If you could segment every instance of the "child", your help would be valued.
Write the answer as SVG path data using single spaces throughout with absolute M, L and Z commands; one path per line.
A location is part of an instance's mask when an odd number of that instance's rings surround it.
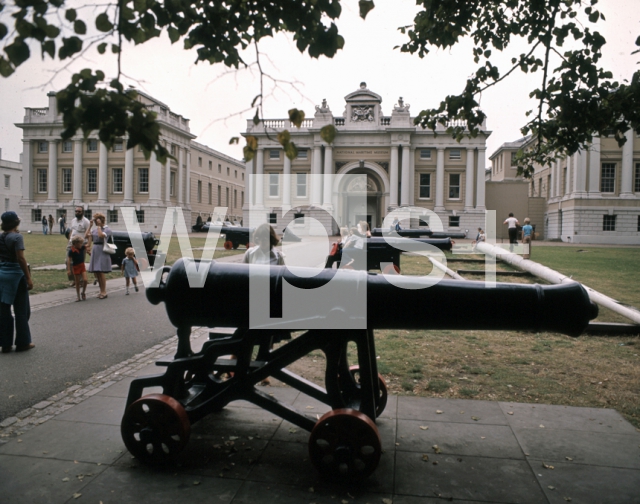
M 75 236 L 72 240 L 72 247 L 69 249 L 68 256 L 72 266 L 72 272 L 74 276 L 77 298 L 76 303 L 82 300 L 86 300 L 87 277 L 85 263 L 85 257 L 86 249 L 84 236 Z M 82 283 L 82 293 L 80 293 L 80 287 Z
M 133 248 L 129 246 L 125 251 L 126 258 L 122 260 L 121 270 L 126 279 L 126 295 L 129 295 L 129 290 L 130 278 L 133 282 L 134 288 L 136 292 L 140 291 L 137 285 L 137 279 L 139 268 L 138 263 L 134 256 L 135 252 Z

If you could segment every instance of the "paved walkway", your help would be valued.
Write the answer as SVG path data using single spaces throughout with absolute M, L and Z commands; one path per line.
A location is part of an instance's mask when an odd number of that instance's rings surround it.
M 175 353 L 174 337 L 100 373 L 80 385 L 72 386 L 0 423 L 0 503 L 50 503 L 209 502 L 242 504 L 352 503 L 412 504 L 451 501 L 459 503 L 640 503 L 640 432 L 613 410 L 530 404 L 392 396 L 378 422 L 384 450 L 378 470 L 359 486 L 342 486 L 321 480 L 308 459 L 307 432 L 248 403 L 237 402 L 191 426 L 191 439 L 175 465 L 161 469 L 144 467 L 128 453 L 122 441 L 119 427 L 130 382 L 134 377 L 163 372 L 154 363 Z M 261 389 L 305 412 L 320 415 L 329 408 L 286 386 L 273 386 Z M 35 310 L 75 300 L 73 289 L 32 296 Z M 207 330 L 199 329 L 192 336 L 192 346 L 198 350 L 207 337 Z M 108 291 L 124 288 L 124 279 L 109 280 Z

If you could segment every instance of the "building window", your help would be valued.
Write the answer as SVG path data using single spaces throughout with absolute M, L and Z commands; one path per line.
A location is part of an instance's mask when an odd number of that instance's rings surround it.
M 640 232 L 640 215 L 638 215 L 637 220 L 637 231 Z
M 615 170 L 616 166 L 615 163 L 603 163 L 601 171 L 601 192 L 606 193 L 615 193 Z
M 279 174 L 275 173 L 270 173 L 269 176 L 269 197 L 278 197 L 279 195 Z
M 452 160 L 460 160 L 461 158 L 461 150 L 459 149 L 453 149 L 449 150 L 449 159 Z
M 42 219 L 42 213 L 41 209 L 32 209 L 31 214 L 32 212 L 32 222 L 40 222 Z
M 244 206 L 244 191 L 242 191 L 241 194 L 241 206 Z M 639 221 L 640 223 L 640 220 Z
M 90 209 L 86 209 L 84 213 L 84 215 L 90 222 L 92 219 L 92 210 Z
M 274 160 L 279 160 L 280 158 L 280 152 L 279 150 L 275 150 L 271 149 L 273 150 L 269 150 L 269 159 Z
M 511 166 L 516 166 L 516 160 L 517 152 L 511 152 L 510 155 L 511 162 Z
M 237 208 L 238 206 L 237 190 L 235 188 L 234 190 L 234 208 Z
M 10 175 L 4 175 L 4 188 L 6 189 L 10 189 Z
M 453 174 L 453 173 L 449 175 L 449 199 L 460 199 L 460 174 Z
M 277 224 L 277 214 L 275 213 L 269 213 L 268 215 L 267 213 L 268 219 L 268 223 L 271 224 Z
M 225 205 L 228 206 L 229 206 L 230 202 L 229 195 L 229 190 L 228 186 L 225 190 Z
M 138 173 L 138 183 L 139 193 L 149 193 L 149 168 L 139 168 Z
M 209 167 L 209 170 L 212 171 L 213 165 L 213 161 L 211 160 L 210 159 L 208 163 Z
M 460 225 L 460 216 L 449 216 L 449 227 L 459 227 Z
M 144 210 L 137 210 L 136 213 L 137 222 L 140 223 L 144 223 L 145 221 L 145 214 Z
M 420 174 L 419 197 L 425 199 L 430 199 L 431 178 L 431 174 Z
M 177 146 L 174 144 L 172 144 L 171 147 L 171 155 L 175 157 L 176 156 Z
M 44 141 L 39 141 L 37 144 L 39 153 L 47 153 L 48 151 L 48 142 Z
M 296 196 L 300 198 L 305 198 L 307 195 L 307 173 L 296 173 Z
M 547 189 L 546 194 L 548 200 L 551 196 L 551 175 L 548 175 L 547 178 Z
M 297 159 L 308 159 L 308 150 L 306 149 L 302 149 L 298 151 Z M 278 157 L 279 159 L 279 156 Z
M 175 196 L 176 178 L 176 172 L 171 170 L 170 175 L 170 196 Z
M 93 168 L 87 170 L 87 192 L 92 194 L 97 193 L 97 169 Z
M 123 152 L 123 141 L 121 140 L 116 140 L 113 146 L 113 151 L 116 152 Z
M 542 178 L 539 179 L 538 188 L 538 196 L 541 197 L 542 195 Z
M 295 225 L 304 225 L 304 221 L 305 215 L 304 213 L 294 213 L 294 220 L 300 219 L 300 221 L 295 223 L 297 224 Z
M 221 164 L 218 164 L 218 173 L 221 173 Z
M 420 152 L 420 159 L 429 160 L 431 159 L 431 150 L 429 149 L 421 149 Z
M 237 179 L 237 170 L 234 170 L 234 178 Z
M 213 201 L 213 196 L 212 192 L 213 190 L 212 185 L 210 182 L 208 185 L 208 204 L 211 205 Z
M 221 206 L 222 205 L 221 198 L 222 198 L 221 193 L 221 187 L 219 184 L 217 187 L 217 206 Z
M 71 193 L 72 191 L 72 170 L 70 169 L 62 169 L 62 192 L 65 193 Z
M 640 192 L 640 163 L 637 163 L 635 167 L 635 177 L 634 188 L 634 192 Z
M 198 166 L 201 167 L 202 167 L 202 157 L 198 157 Z
M 9 198 L 5 198 L 5 202 L 4 209 L 5 211 L 9 211 L 10 207 L 10 200 Z
M 226 168 L 227 174 L 227 176 L 230 176 L 230 168 L 228 167 Z
M 65 153 L 71 153 L 73 149 L 73 142 L 71 141 L 64 141 L 62 144 L 62 152 Z
M 107 219 L 108 223 L 117 223 L 118 221 L 118 210 L 108 210 L 107 213 Z
M 98 151 L 98 140 L 96 139 L 89 139 L 87 142 L 87 152 L 94 153 Z
M 47 170 L 45 169 L 38 169 L 37 172 L 37 180 L 38 184 L 37 185 L 39 194 L 40 193 L 46 193 L 47 191 Z
M 615 231 L 616 225 L 616 215 L 603 215 L 603 231 Z
M 245 179 L 245 175 L 246 174 L 242 173 L 242 177 L 241 178 L 243 182 Z
M 119 194 L 123 192 L 123 168 L 113 168 L 112 170 L 113 186 L 113 190 L 112 188 L 114 194 Z
M 202 202 L 202 181 L 198 181 L 197 184 L 197 202 L 200 203 Z

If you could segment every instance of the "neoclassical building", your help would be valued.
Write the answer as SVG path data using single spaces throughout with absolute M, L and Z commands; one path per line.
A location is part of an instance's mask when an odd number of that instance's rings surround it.
M 60 137 L 63 127 L 61 115 L 57 111 L 55 93 L 48 93 L 49 106 L 44 108 L 26 108 L 23 121 L 15 125 L 23 130 L 22 179 L 22 196 L 18 211 L 22 219 L 22 229 L 38 230 L 42 216 L 51 214 L 57 219 L 63 212 L 71 219 L 74 206 L 81 205 L 89 216 L 97 212 L 105 213 L 111 229 L 125 229 L 120 206 L 134 206 L 143 231 L 159 232 L 163 224 L 167 206 L 182 206 L 188 226 L 194 223 L 199 213 L 205 221 L 216 206 L 228 206 L 228 218 L 236 220 L 240 219 L 244 189 L 245 167 L 243 163 L 194 141 L 195 137 L 190 131 L 189 120 L 174 112 L 165 104 L 138 90 L 138 99 L 157 114 L 162 140 L 173 157 L 162 165 L 153 154 L 148 161 L 140 148 L 126 149 L 126 138 L 117 141 L 110 150 L 94 134 L 85 139 L 80 133 L 70 140 L 62 141 Z
M 383 112 L 381 96 L 368 89 L 365 82 L 359 88 L 345 97 L 344 112 L 335 116 L 325 100 L 317 107 L 313 119 L 305 119 L 300 128 L 296 128 L 288 119 L 265 119 L 256 124 L 250 119 L 243 135 L 257 137 L 258 149 L 254 159 L 246 163 L 246 173 L 258 181 L 244 207 L 245 220 L 250 209 L 265 213 L 269 221 L 277 227 L 285 225 L 292 217 L 311 216 L 323 222 L 328 231 L 336 232 L 336 226 L 353 225 L 360 220 L 367 220 L 374 227 L 381 226 L 385 215 L 396 208 L 417 207 L 432 210 L 440 217 L 446 231 L 461 231 L 484 225 L 485 195 L 485 166 L 486 138 L 490 135 L 485 126 L 477 137 L 467 136 L 458 143 L 440 127 L 435 132 L 415 126 L 407 104 L 400 98 L 387 116 Z M 330 178 L 315 175 L 366 174 L 366 204 L 358 197 L 359 203 L 350 204 L 351 187 L 332 188 Z M 299 149 L 297 159 L 289 160 L 277 139 L 278 133 L 286 129 L 291 133 L 291 139 Z M 322 139 L 320 132 L 325 125 L 334 125 L 338 132 L 331 145 Z M 335 223 L 321 209 L 334 209 Z
M 517 141 L 503 144 L 490 158 L 492 162 L 491 179 L 499 184 L 509 179 L 527 183 L 529 201 L 541 201 L 544 224 L 544 239 L 560 239 L 565 242 L 580 243 L 640 244 L 640 137 L 631 130 L 626 133 L 626 143 L 620 148 L 613 136 L 596 137 L 588 148 L 573 155 L 559 158 L 549 166 L 536 166 L 531 180 L 527 182 L 517 175 L 516 154 L 518 150 L 529 148 L 537 139 L 527 136 Z

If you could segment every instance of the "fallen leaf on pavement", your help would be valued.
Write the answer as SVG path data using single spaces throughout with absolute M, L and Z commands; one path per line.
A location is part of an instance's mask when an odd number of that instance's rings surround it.
M 428 426 L 420 426 L 419 428 L 422 430 L 427 430 L 428 428 Z

